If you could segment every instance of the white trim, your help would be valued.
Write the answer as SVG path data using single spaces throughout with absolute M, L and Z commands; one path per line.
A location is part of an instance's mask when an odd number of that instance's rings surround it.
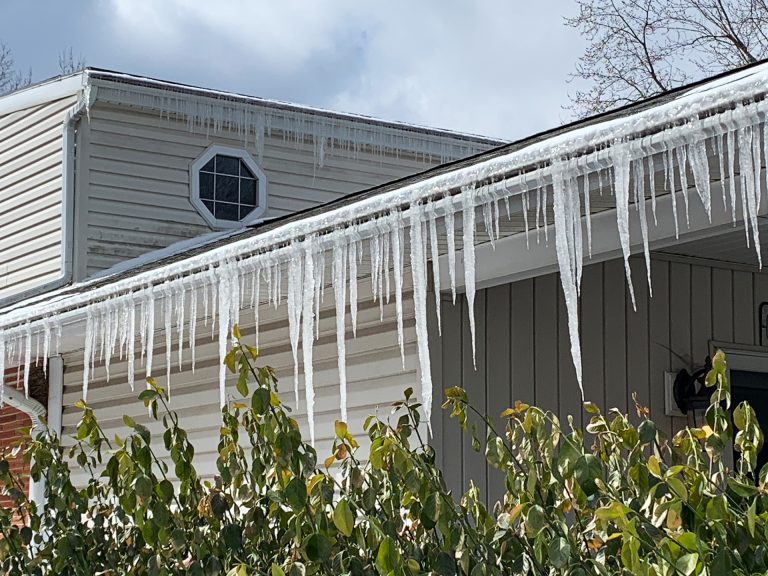
M 80 72 L 66 77 L 58 77 L 11 93 L 0 97 L 0 116 L 68 97 L 76 94 L 84 89 L 85 83 L 84 73 Z
M 206 149 L 190 166 L 190 201 L 200 214 L 212 228 L 221 229 L 241 228 L 259 222 L 267 207 L 267 180 L 264 173 L 246 149 L 234 148 L 213 144 Z M 257 191 L 256 208 L 247 216 L 243 220 L 233 221 L 217 219 L 201 201 L 199 187 L 199 172 L 202 167 L 215 156 L 219 154 L 239 158 L 245 163 L 257 179 Z

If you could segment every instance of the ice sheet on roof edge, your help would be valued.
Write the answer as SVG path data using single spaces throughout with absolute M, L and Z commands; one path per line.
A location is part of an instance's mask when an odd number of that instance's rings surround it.
M 220 356 L 225 354 L 237 316 L 245 304 L 239 286 L 247 279 L 264 284 L 268 298 L 253 306 L 281 304 L 282 278 L 287 275 L 289 322 L 298 377 L 298 345 L 301 341 L 304 364 L 308 418 L 312 422 L 311 360 L 319 305 L 312 296 L 316 291 L 315 259 L 318 253 L 327 253 L 336 269 L 346 270 L 352 316 L 357 305 L 357 263 L 366 239 L 376 239 L 369 246 L 382 245 L 382 254 L 393 254 L 386 267 L 375 274 L 395 277 L 396 300 L 400 300 L 405 257 L 404 230 L 433 218 L 452 227 L 455 212 L 463 212 L 464 275 L 470 322 L 474 326 L 474 311 L 471 302 L 474 291 L 474 213 L 479 207 L 491 236 L 498 222 L 498 200 L 521 193 L 525 205 L 536 206 L 536 214 L 545 213 L 548 188 L 554 200 L 555 244 L 567 309 L 573 361 L 580 386 L 581 370 L 577 305 L 585 247 L 582 243 L 582 227 L 590 221 L 580 216 L 585 180 L 601 179 L 612 172 L 619 238 L 626 264 L 629 254 L 629 209 L 645 210 L 646 184 L 645 167 L 664 162 L 665 188 L 675 200 L 689 192 L 675 187 L 675 173 L 692 173 L 700 202 L 709 214 L 708 175 L 700 162 L 702 146 L 718 152 L 731 175 L 739 165 L 739 187 L 729 181 L 729 194 L 740 195 L 745 231 L 761 260 L 756 214 L 760 203 L 760 161 L 768 155 L 764 102 L 739 105 L 718 115 L 674 127 L 653 136 L 632 140 L 618 137 L 606 151 L 599 146 L 587 156 L 570 157 L 561 137 L 546 147 L 541 144 L 446 175 L 299 222 L 292 223 L 264 235 L 237 241 L 228 246 L 76 296 L 15 311 L 0 317 L 0 330 L 0 374 L 6 365 L 20 365 L 27 374 L 30 363 L 40 355 L 40 339 L 54 338 L 48 345 L 57 350 L 64 323 L 82 315 L 82 309 L 56 314 L 57 307 L 84 305 L 86 320 L 83 395 L 98 357 L 129 354 L 134 344 L 128 335 L 139 329 L 145 376 L 152 374 L 156 305 L 172 294 L 176 304 L 164 315 L 165 331 L 184 329 L 173 325 L 174 306 L 202 295 L 206 302 L 205 321 L 218 328 Z M 432 391 L 426 330 L 426 247 L 411 247 L 410 260 L 415 302 L 421 397 L 426 419 L 430 419 Z M 546 151 L 553 161 L 530 173 L 482 186 L 472 184 L 515 163 L 541 156 Z M 709 93 L 684 105 L 691 112 L 721 103 L 725 96 Z M 593 145 L 608 134 L 617 134 L 615 121 L 592 129 Z M 649 284 L 648 225 L 641 227 Z M 576 150 L 584 144 L 587 133 L 582 129 L 568 143 Z M 220 371 L 220 402 L 226 402 L 225 370 Z M 377 218 L 344 226 L 367 213 L 380 212 Z M 398 341 L 402 342 L 402 305 L 397 307 Z M 412 230 L 408 237 L 424 243 L 426 230 Z M 648 117 L 674 119 L 670 110 L 657 110 Z M 338 227 L 320 236 L 315 234 L 335 218 Z M 337 323 L 337 343 L 346 340 L 344 323 Z M 459 183 L 461 192 L 451 197 L 445 194 Z M 190 266 L 203 269 L 201 273 L 183 275 Z M 135 380 L 135 364 L 129 367 L 128 382 Z M 191 336 L 186 343 L 194 355 L 195 339 Z M 391 207 L 406 199 L 407 208 L 400 210 Z M 733 200 L 723 196 L 731 211 L 737 209 Z M 729 83 L 731 97 L 739 102 L 740 97 Z M 376 248 L 370 260 L 382 261 Z M 636 118 L 630 128 L 644 129 Z M 627 264 L 627 281 L 631 291 L 632 279 Z M 390 210 L 380 210 L 382 202 L 388 204 Z M 680 219 L 673 202 L 674 220 Z M 284 241 L 288 246 L 268 248 Z M 35 340 L 37 355 L 30 354 Z M 198 309 L 188 315 L 196 319 Z
M 190 132 L 213 134 L 228 132 L 237 134 L 246 145 L 251 144 L 256 148 L 258 159 L 262 159 L 265 138 L 279 132 L 282 137 L 299 147 L 309 135 L 313 146 L 315 167 L 323 168 L 328 156 L 356 158 L 364 151 L 371 150 L 375 156 L 413 154 L 426 161 L 443 163 L 462 158 L 487 150 L 492 144 L 476 142 L 468 138 L 423 134 L 406 126 L 387 126 L 369 123 L 371 119 L 355 116 L 332 118 L 311 114 L 311 110 L 259 107 L 250 102 L 239 102 L 230 100 L 212 101 L 207 97 L 173 92 L 147 93 L 132 89 L 101 85 L 98 91 L 98 99 L 158 111 L 160 117 L 184 122 Z

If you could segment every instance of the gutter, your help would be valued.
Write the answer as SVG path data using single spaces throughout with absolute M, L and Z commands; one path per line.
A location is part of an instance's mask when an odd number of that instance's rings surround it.
M 31 432 L 33 437 L 46 429 L 46 425 L 43 420 L 47 412 L 46 408 L 39 402 L 10 387 L 6 387 L 4 391 L 4 402 L 13 407 L 26 414 L 30 417 L 32 424 Z M 29 499 L 40 507 L 44 504 L 45 484 L 44 475 L 39 481 L 33 481 L 30 477 L 29 492 Z

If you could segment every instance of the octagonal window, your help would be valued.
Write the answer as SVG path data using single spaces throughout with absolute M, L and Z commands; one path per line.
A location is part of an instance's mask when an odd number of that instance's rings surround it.
M 228 228 L 254 223 L 266 208 L 266 179 L 262 171 L 245 150 L 231 149 L 213 145 L 199 158 L 193 163 L 191 171 L 192 187 L 192 202 L 211 226 L 219 228 Z

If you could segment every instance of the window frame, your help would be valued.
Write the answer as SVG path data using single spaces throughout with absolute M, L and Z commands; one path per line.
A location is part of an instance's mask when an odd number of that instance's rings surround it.
M 239 148 L 235 148 L 214 144 L 209 147 L 197 158 L 190 164 L 190 201 L 198 212 L 212 228 L 221 229 L 238 228 L 258 223 L 267 209 L 267 180 L 264 173 L 247 150 Z M 216 155 L 235 157 L 244 162 L 257 181 L 256 208 L 244 218 L 240 220 L 226 220 L 217 218 L 204 204 L 200 196 L 200 170 Z

